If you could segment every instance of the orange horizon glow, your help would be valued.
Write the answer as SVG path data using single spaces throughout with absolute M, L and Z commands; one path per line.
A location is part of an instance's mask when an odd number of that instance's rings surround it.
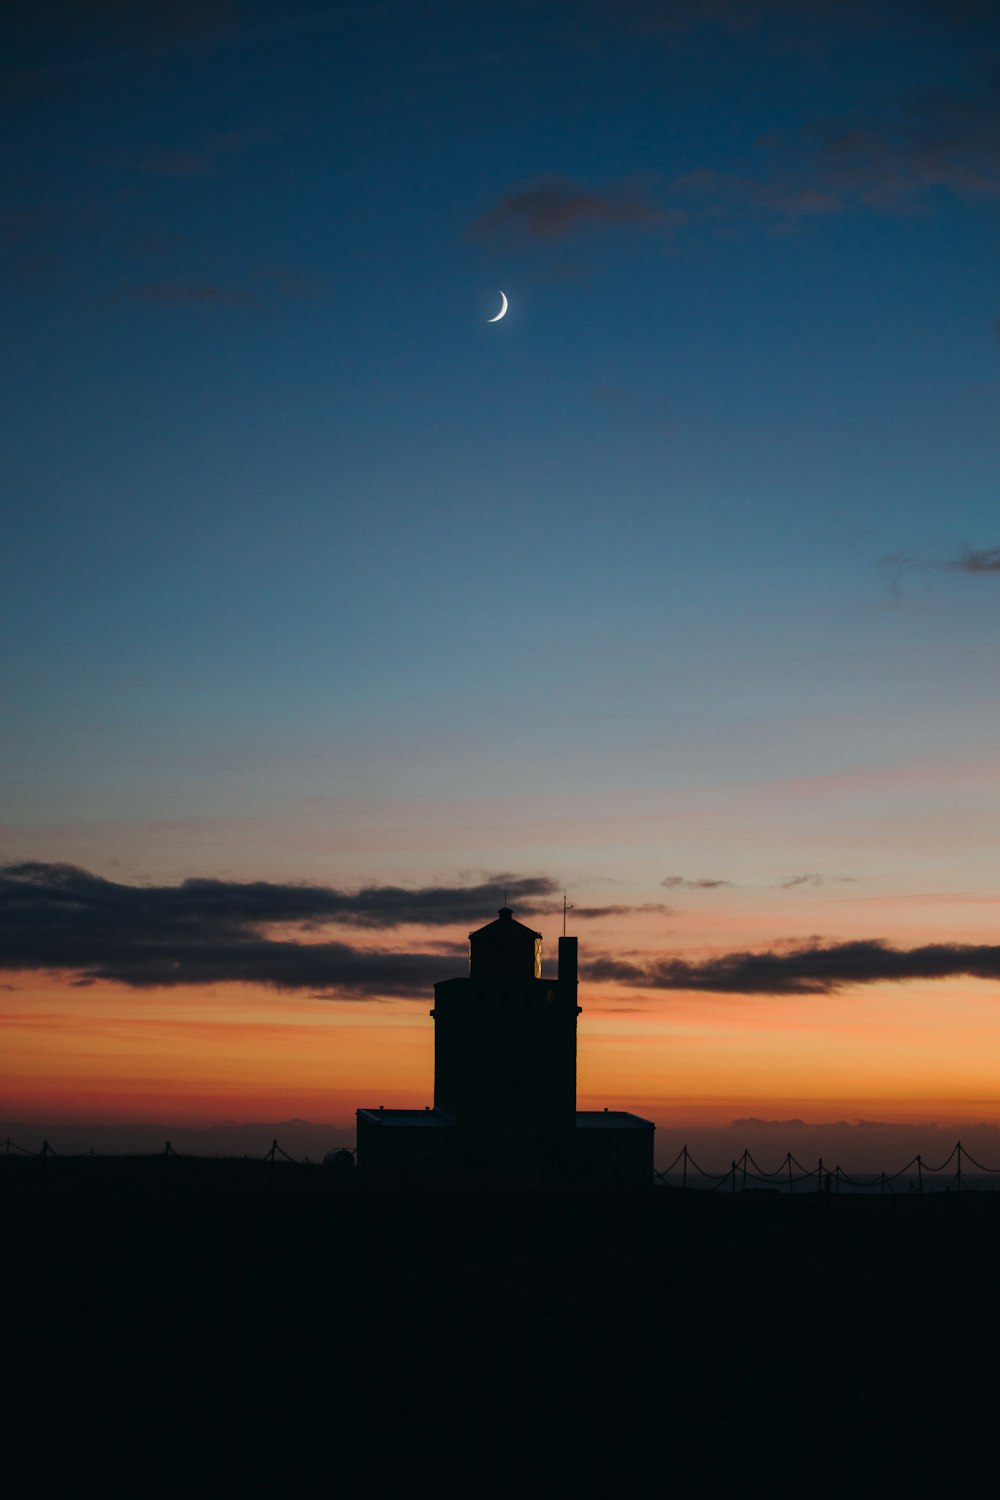
M 0 1073 L 7 1117 L 46 1121 L 214 1123 L 298 1117 L 350 1126 L 357 1106 L 421 1107 L 433 1101 L 433 1030 L 428 1001 L 319 1000 L 246 986 L 138 991 L 104 983 L 77 990 L 52 978 L 29 985 L 17 974 L 0 996 L 6 1043 Z M 830 996 L 752 996 L 678 992 L 651 994 L 612 986 L 582 986 L 578 1050 L 578 1107 L 630 1109 L 664 1124 L 723 1124 L 739 1117 L 798 1118 L 810 1123 L 863 1118 L 913 1122 L 1000 1121 L 995 1061 L 1000 1035 L 994 985 L 971 981 L 869 985 Z

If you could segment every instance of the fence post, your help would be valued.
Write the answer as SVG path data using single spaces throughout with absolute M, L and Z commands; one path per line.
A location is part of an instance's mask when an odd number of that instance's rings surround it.
M 831 1286 L 832 1282 L 831 1251 L 832 1174 L 827 1170 L 824 1177 L 823 1160 L 819 1158 L 818 1179 L 820 1199 L 822 1207 L 823 1251 L 823 1281 L 825 1312 L 824 1316 L 826 1335 L 829 1340 L 832 1330 L 832 1299 Z

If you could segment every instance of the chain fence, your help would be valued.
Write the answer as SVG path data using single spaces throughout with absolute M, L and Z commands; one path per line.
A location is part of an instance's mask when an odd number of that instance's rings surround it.
M 968 1181 L 970 1169 L 984 1176 L 1000 1176 L 1000 1167 L 983 1164 L 958 1141 L 943 1161 L 936 1164 L 928 1163 L 919 1152 L 895 1170 L 861 1174 L 849 1173 L 837 1163 L 830 1168 L 821 1157 L 813 1168 L 805 1165 L 790 1151 L 773 1171 L 761 1166 L 748 1148 L 722 1172 L 701 1167 L 685 1144 L 667 1168 L 653 1171 L 654 1184 L 702 1191 L 740 1193 L 763 1187 L 794 1193 L 806 1186 L 820 1195 L 840 1193 L 844 1189 L 854 1192 L 896 1193 L 904 1180 L 907 1191 L 921 1193 L 936 1179 L 946 1190 L 961 1192 L 975 1187 Z M 275 1138 L 264 1156 L 207 1157 L 175 1151 L 169 1139 L 160 1153 L 136 1153 L 128 1159 L 196 1162 L 246 1161 L 274 1165 L 280 1161 L 295 1166 L 319 1166 L 318 1162 L 288 1153 Z M 39 1150 L 28 1149 L 8 1138 L 0 1144 L 0 1155 L 35 1159 L 43 1164 L 49 1160 L 119 1159 L 111 1153 L 85 1152 L 59 1153 L 46 1139 Z M 356 1148 L 338 1147 L 325 1158 L 336 1157 L 342 1167 L 356 1159 Z
M 968 1181 L 970 1167 L 985 1176 L 1000 1175 L 1000 1167 L 992 1167 L 977 1161 L 958 1140 L 943 1162 L 935 1165 L 926 1162 L 920 1152 L 891 1173 L 884 1170 L 858 1175 L 848 1173 L 838 1164 L 829 1168 L 820 1157 L 815 1167 L 806 1167 L 790 1151 L 774 1171 L 762 1168 L 747 1148 L 724 1172 L 712 1172 L 700 1167 L 685 1144 L 665 1170 L 653 1172 L 655 1180 L 662 1185 L 678 1186 L 669 1180 L 679 1175 L 682 1192 L 691 1186 L 711 1183 L 709 1193 L 727 1189 L 732 1193 L 744 1192 L 758 1184 L 791 1192 L 808 1183 L 819 1195 L 840 1193 L 842 1188 L 857 1192 L 895 1193 L 901 1180 L 905 1178 L 908 1190 L 923 1193 L 926 1177 L 933 1179 L 948 1173 L 942 1184 L 949 1190 L 959 1192 L 972 1186 Z

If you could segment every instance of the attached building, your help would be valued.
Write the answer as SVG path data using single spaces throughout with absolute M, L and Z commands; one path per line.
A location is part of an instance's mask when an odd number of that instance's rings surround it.
M 495 921 L 470 934 L 469 976 L 444 980 L 435 985 L 435 1056 L 434 1107 L 423 1110 L 358 1109 L 357 1114 L 358 1169 L 370 1185 L 399 1189 L 420 1185 L 461 1189 L 590 1187 L 607 1189 L 650 1186 L 653 1179 L 653 1123 L 623 1111 L 576 1112 L 577 938 L 559 938 L 558 972 L 555 978 L 542 978 L 541 935 L 517 921 L 505 906 Z

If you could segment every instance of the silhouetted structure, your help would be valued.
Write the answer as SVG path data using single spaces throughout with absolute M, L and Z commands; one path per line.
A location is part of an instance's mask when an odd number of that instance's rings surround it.
M 470 975 L 435 984 L 435 1060 L 434 1107 L 421 1110 L 358 1109 L 357 1114 L 358 1167 L 368 1183 L 390 1187 L 414 1185 L 469 1187 L 647 1187 L 653 1182 L 653 1123 L 624 1111 L 576 1111 L 577 938 L 560 937 L 557 978 L 542 978 L 541 935 L 515 920 L 506 906 L 495 921 L 470 934 Z

